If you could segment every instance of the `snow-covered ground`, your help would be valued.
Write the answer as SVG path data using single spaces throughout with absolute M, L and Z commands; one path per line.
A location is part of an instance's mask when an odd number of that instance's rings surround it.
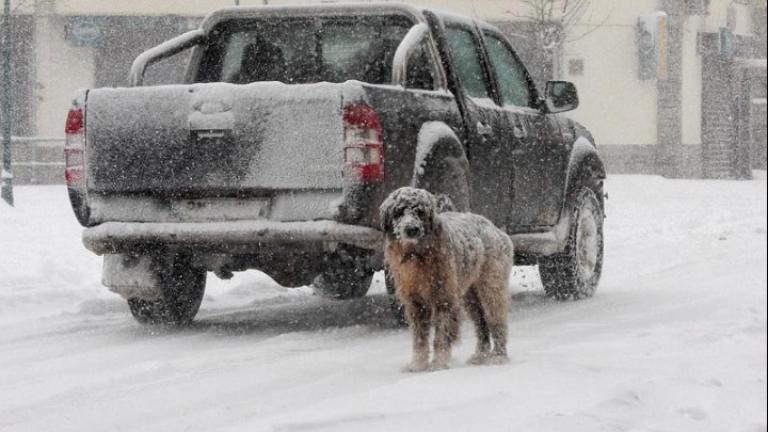
M 595 299 L 563 304 L 545 299 L 534 269 L 515 270 L 510 325 L 510 365 L 490 367 L 465 366 L 475 341 L 467 323 L 451 370 L 417 375 L 399 372 L 411 353 L 408 331 L 391 325 L 380 277 L 366 299 L 338 303 L 315 298 L 309 289 L 286 290 L 258 272 L 245 273 L 226 283 L 212 278 L 197 323 L 186 331 L 148 328 L 135 324 L 122 300 L 100 286 L 100 259 L 87 252 L 80 243 L 80 230 L 71 214 L 63 187 L 16 187 L 17 208 L 0 205 L 0 430 L 105 431 L 109 430 L 388 431 L 661 431 L 766 432 L 766 180 L 748 182 L 666 180 L 644 176 L 615 176 L 608 183 L 607 259 L 604 278 Z

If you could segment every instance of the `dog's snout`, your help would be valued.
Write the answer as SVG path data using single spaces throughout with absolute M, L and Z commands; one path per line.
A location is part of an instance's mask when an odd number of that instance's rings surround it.
M 405 233 L 407 237 L 414 238 L 420 236 L 421 232 L 420 228 L 416 226 L 410 226 L 405 229 Z

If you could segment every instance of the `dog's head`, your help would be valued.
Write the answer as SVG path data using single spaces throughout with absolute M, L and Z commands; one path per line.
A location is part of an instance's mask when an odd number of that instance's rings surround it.
M 382 228 L 389 238 L 408 243 L 416 244 L 433 233 L 437 225 L 436 216 L 438 212 L 439 203 L 437 198 L 426 190 L 409 187 L 404 187 L 393 192 L 382 204 L 380 208 L 380 217 Z

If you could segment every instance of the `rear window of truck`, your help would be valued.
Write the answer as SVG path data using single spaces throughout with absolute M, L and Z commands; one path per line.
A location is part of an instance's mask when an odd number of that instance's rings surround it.
M 265 81 L 278 81 L 290 84 L 300 84 L 320 82 L 340 82 L 355 80 L 377 84 L 391 83 L 392 63 L 397 47 L 413 24 L 408 18 L 395 16 L 359 17 L 340 17 L 288 19 L 256 21 L 250 20 L 246 23 L 228 22 L 213 31 L 211 40 L 202 57 L 196 82 L 225 82 L 241 84 Z

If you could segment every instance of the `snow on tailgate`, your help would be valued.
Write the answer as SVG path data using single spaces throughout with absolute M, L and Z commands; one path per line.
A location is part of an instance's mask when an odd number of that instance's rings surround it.
M 330 84 L 292 85 L 270 82 L 245 85 L 213 83 L 142 88 L 100 89 L 89 92 L 87 105 L 88 185 L 91 190 L 105 193 L 151 191 L 156 193 L 225 191 L 235 189 L 340 189 L 343 134 L 341 115 L 342 93 L 351 84 Z

